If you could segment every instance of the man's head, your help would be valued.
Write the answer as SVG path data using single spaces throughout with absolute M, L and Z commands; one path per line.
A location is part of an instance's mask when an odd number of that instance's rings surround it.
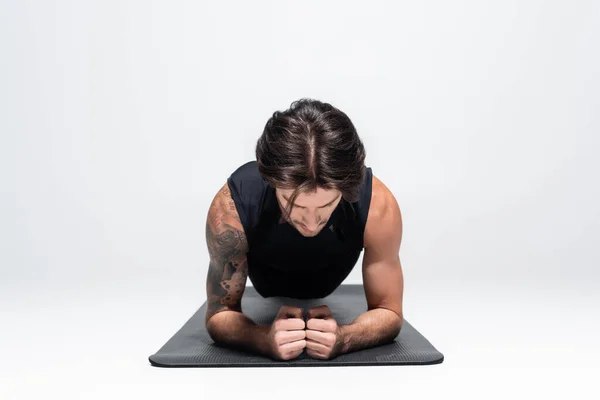
M 316 191 L 308 193 L 299 193 L 294 203 L 290 202 L 294 192 L 294 189 L 284 189 L 276 188 L 276 196 L 282 210 L 291 210 L 289 213 L 284 215 L 284 219 L 299 230 L 305 236 L 316 236 L 327 222 L 333 212 L 341 200 L 342 196 L 340 190 L 327 190 L 319 188 Z
M 306 236 L 315 236 L 327 222 L 331 214 L 342 199 L 352 203 L 358 201 L 360 187 L 365 177 L 365 150 L 354 126 L 346 114 L 329 104 L 310 99 L 302 99 L 293 103 L 289 109 L 282 112 L 276 111 L 267 122 L 264 130 L 257 143 L 256 156 L 260 173 L 276 190 L 276 195 L 285 219 Z

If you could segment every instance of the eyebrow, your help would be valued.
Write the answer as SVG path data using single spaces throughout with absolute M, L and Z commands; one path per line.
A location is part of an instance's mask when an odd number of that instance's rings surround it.
M 324 208 L 330 205 L 336 201 L 340 196 L 339 194 L 338 196 L 328 203 L 322 206 L 316 207 L 319 208 Z M 282 194 L 282 196 L 285 200 L 289 202 L 290 200 L 286 195 Z M 294 206 L 300 208 L 306 208 L 306 207 L 295 204 Z

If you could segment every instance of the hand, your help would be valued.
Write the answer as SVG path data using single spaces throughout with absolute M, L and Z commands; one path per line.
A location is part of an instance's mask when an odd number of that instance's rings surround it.
M 324 305 L 318 307 L 310 308 L 307 313 L 306 346 L 306 350 L 308 355 L 314 358 L 323 359 L 331 359 L 336 357 L 341 352 L 342 346 L 342 339 L 341 330 L 333 316 L 328 306 Z
M 279 360 L 289 360 L 298 357 L 303 351 L 306 346 L 306 339 L 305 322 L 303 318 L 303 309 L 291 306 L 282 306 L 272 324 L 268 335 L 270 351 L 272 358 Z

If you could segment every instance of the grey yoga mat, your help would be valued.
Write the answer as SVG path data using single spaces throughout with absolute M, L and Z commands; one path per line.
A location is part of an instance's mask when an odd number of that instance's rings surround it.
M 154 354 L 149 357 L 151 365 L 159 367 L 240 367 L 345 366 L 394 365 L 426 365 L 443 363 L 444 356 L 420 333 L 405 319 L 400 333 L 392 343 L 341 355 L 331 360 L 323 360 L 311 358 L 304 352 L 294 360 L 280 361 L 238 350 L 217 346 L 207 333 L 204 321 L 206 306 L 205 301 L 189 320 Z M 252 286 L 246 287 L 242 301 L 243 312 L 258 324 L 271 324 L 282 305 L 293 305 L 303 308 L 305 312 L 309 308 L 325 304 L 329 307 L 338 324 L 348 324 L 361 314 L 367 311 L 367 305 L 363 285 L 340 285 L 332 294 L 322 299 L 301 300 L 284 297 L 262 298 Z

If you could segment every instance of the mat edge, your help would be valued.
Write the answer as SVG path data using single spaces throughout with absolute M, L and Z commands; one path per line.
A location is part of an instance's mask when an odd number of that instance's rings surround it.
M 262 363 L 232 363 L 228 364 L 214 363 L 192 364 L 165 364 L 152 360 L 153 355 L 147 358 L 151 366 L 162 368 L 247 368 L 258 367 L 256 368 L 287 367 L 333 367 L 370 366 L 419 366 L 438 365 L 443 364 L 445 357 L 442 353 L 441 356 L 433 360 L 427 361 L 401 362 L 340 362 L 334 363 L 326 361 L 322 362 L 318 361 L 311 363 L 305 363 L 278 361 L 269 361 Z

